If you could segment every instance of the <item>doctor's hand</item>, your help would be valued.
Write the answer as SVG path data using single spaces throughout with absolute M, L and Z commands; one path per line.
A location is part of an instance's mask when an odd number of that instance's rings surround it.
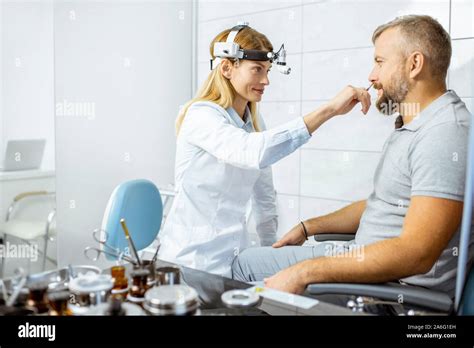
M 362 104 L 362 113 L 367 114 L 371 104 L 370 96 L 368 92 L 365 88 L 358 88 L 348 85 L 332 99 L 307 115 L 303 117 L 304 121 L 309 133 L 312 134 L 324 123 L 333 117 L 338 115 L 342 115 L 347 113 L 351 110 L 359 103 Z
M 370 95 L 366 89 L 367 88 L 360 88 L 354 87 L 350 85 L 346 87 L 333 98 L 327 104 L 333 115 L 342 115 L 347 113 L 353 109 L 356 104 L 361 103 L 362 107 L 361 111 L 366 115 L 371 105 L 371 100 Z
M 277 248 L 282 247 L 288 245 L 302 245 L 306 240 L 306 239 L 301 223 L 300 223 L 296 225 L 279 240 L 272 245 L 272 247 Z

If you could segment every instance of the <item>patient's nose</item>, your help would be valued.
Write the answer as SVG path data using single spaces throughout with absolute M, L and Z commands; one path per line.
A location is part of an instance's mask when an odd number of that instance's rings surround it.
M 372 70 L 368 77 L 369 82 L 372 83 L 376 83 L 378 79 L 378 77 L 374 70 Z

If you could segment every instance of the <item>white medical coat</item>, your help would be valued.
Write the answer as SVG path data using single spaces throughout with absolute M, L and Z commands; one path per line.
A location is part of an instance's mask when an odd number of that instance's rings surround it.
M 162 231 L 160 233 L 161 248 L 159 254 L 160 259 L 225 276 L 231 276 L 231 264 L 240 251 L 249 246 L 248 240 L 246 207 L 250 201 L 261 245 L 270 245 L 276 241 L 277 221 L 276 200 L 272 177 L 271 164 L 286 156 L 308 141 L 311 136 L 302 118 L 298 118 L 273 129 L 255 132 L 248 107 L 242 120 L 233 108 L 225 109 L 212 102 L 195 102 L 188 110 L 181 127 L 177 140 L 175 171 L 175 185 L 177 193 Z M 261 117 L 258 122 L 261 128 L 265 127 Z

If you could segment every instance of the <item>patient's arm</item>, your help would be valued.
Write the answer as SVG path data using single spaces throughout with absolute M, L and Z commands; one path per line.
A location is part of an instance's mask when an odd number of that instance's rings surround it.
M 329 214 L 304 221 L 304 224 L 307 230 L 308 236 L 311 236 L 320 233 L 350 233 L 354 234 L 358 228 L 360 219 L 366 206 L 366 200 L 355 202 L 341 209 Z M 281 247 L 287 245 L 302 245 L 306 239 L 305 238 L 301 223 L 297 223 L 289 232 L 273 245 L 273 247 Z
M 313 283 L 340 282 L 375 283 L 390 281 L 428 272 L 432 267 L 458 228 L 461 221 L 463 203 L 455 200 L 422 196 L 416 196 L 411 198 L 411 203 L 404 221 L 403 231 L 399 237 L 385 240 L 368 245 L 361 250 L 362 254 L 357 253 L 357 258 L 350 254 L 345 257 L 321 257 L 301 262 L 280 272 L 266 280 L 266 285 L 286 291 L 297 293 L 301 293 L 307 285 Z
M 310 219 L 304 222 L 309 236 L 321 233 L 350 233 L 355 234 L 358 228 L 360 220 L 366 206 L 366 200 L 362 200 L 353 203 L 339 210 L 323 216 Z

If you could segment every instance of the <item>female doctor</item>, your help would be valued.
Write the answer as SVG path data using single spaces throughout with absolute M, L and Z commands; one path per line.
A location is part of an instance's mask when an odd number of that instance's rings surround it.
M 175 184 L 177 192 L 164 227 L 160 234 L 161 248 L 159 254 L 160 259 L 225 276 L 230 276 L 232 260 L 248 245 L 246 207 L 251 204 L 261 245 L 268 246 L 276 241 L 277 219 L 275 190 L 273 186 L 271 165 L 294 151 L 309 140 L 312 133 L 333 116 L 348 113 L 358 102 L 362 103 L 362 113 L 367 113 L 370 103 L 370 96 L 365 89 L 348 86 L 329 102 L 305 116 L 297 118 L 278 127 L 267 130 L 257 110 L 257 102 L 261 101 L 265 89 L 269 84 L 268 73 L 274 61 L 281 65 L 285 52 L 273 53 L 273 46 L 264 35 L 244 24 L 222 32 L 212 41 L 210 49 L 213 60 L 220 59 L 209 75 L 196 97 L 184 106 L 177 118 L 177 144 L 175 170 Z

